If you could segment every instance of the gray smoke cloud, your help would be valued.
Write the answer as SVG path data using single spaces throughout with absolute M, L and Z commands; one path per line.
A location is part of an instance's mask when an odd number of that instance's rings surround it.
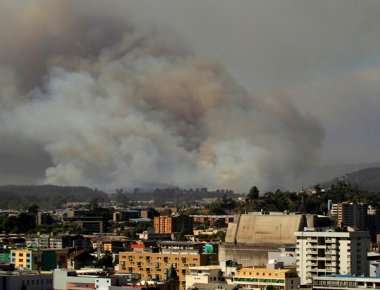
M 128 17 L 128 4 L 115 1 L 114 6 L 96 1 L 41 1 L 2 1 L 0 14 L 1 24 L 0 37 L 3 41 L 0 45 L 0 139 L 5 141 L 0 144 L 2 183 L 37 182 L 70 185 L 89 185 L 103 188 L 144 186 L 148 185 L 163 186 L 169 185 L 223 187 L 244 191 L 254 184 L 266 187 L 288 184 L 319 161 L 324 132 L 319 123 L 310 115 L 302 113 L 292 103 L 286 93 L 266 94 L 250 93 L 236 82 L 221 64 L 198 57 L 175 32 L 167 28 L 149 28 Z

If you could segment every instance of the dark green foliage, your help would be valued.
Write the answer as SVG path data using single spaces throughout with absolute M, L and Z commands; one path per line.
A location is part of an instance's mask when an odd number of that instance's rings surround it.
M 95 266 L 101 268 L 113 268 L 114 264 L 113 263 L 113 259 L 111 254 L 110 253 L 106 253 L 105 255 L 100 258 L 100 259 L 95 262 Z
M 222 198 L 220 198 L 216 201 L 208 205 L 209 214 L 221 215 L 225 214 L 230 211 L 234 210 L 237 206 L 237 204 L 235 200 L 231 197 L 225 194 Z
M 250 190 L 247 196 L 248 200 L 252 201 L 258 198 L 259 196 L 259 191 L 257 187 L 255 186 L 253 186 Z
M 0 230 L 1 232 L 12 233 L 25 233 L 33 231 L 33 230 L 36 226 L 36 221 L 35 216 L 28 213 L 22 213 L 17 216 L 1 217 L 0 220 Z
M 66 202 L 71 202 L 90 201 L 95 198 L 99 201 L 108 200 L 108 198 L 106 194 L 100 191 L 86 187 L 80 187 L 58 186 L 51 185 L 29 186 L 15 186 L 11 185 L 9 186 L 0 186 L 0 208 L 8 209 L 9 208 L 19 209 L 28 208 L 33 205 L 37 205 L 41 209 L 50 209 L 59 207 Z
M 286 191 L 277 190 L 274 192 L 268 192 L 254 201 L 254 203 L 247 202 L 245 205 L 245 211 L 258 211 L 262 210 L 267 211 L 288 211 L 292 212 L 296 211 L 300 212 L 320 214 L 325 214 L 327 210 L 327 201 L 332 199 L 332 202 L 337 203 L 345 201 L 362 202 L 370 204 L 376 208 L 380 208 L 380 195 L 377 193 L 373 193 L 360 190 L 355 186 L 351 186 L 348 182 L 340 181 L 330 186 L 330 188 L 323 191 L 319 185 L 315 186 L 315 193 L 311 194 L 290 192 Z

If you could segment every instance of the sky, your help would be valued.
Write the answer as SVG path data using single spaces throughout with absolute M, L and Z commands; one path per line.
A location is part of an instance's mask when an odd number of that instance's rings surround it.
M 0 183 L 48 183 L 97 186 L 103 188 L 169 185 L 223 187 L 243 191 L 254 183 L 264 188 L 295 187 L 321 178 L 319 168 L 349 164 L 361 164 L 378 162 L 380 135 L 378 130 L 380 102 L 380 2 L 375 0 L 327 0 L 315 1 L 293 0 L 258 0 L 254 1 L 200 0 L 189 1 L 167 0 L 154 1 L 140 0 L 81 1 L 13 0 L 0 0 L 0 139 Z

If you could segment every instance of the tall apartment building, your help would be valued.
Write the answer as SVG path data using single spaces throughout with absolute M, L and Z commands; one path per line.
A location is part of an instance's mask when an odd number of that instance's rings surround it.
M 368 205 L 363 203 L 344 202 L 342 203 L 337 203 L 333 204 L 330 213 L 331 216 L 336 219 L 337 225 L 339 227 L 351 227 L 357 230 L 367 230 L 368 210 Z
M 142 280 L 150 280 L 165 281 L 168 270 L 172 267 L 176 270 L 180 285 L 180 290 L 185 290 L 185 276 L 189 271 L 189 267 L 201 266 L 204 265 L 217 264 L 217 254 L 205 254 L 200 252 L 199 249 L 198 244 L 192 249 L 188 246 L 192 243 L 178 242 L 177 245 L 168 246 L 168 244 L 163 247 L 158 251 L 154 252 L 146 249 L 141 251 L 135 251 L 119 252 L 119 272 L 124 273 L 139 274 Z
M 155 233 L 162 233 L 169 234 L 173 232 L 173 217 L 169 216 L 157 216 L 155 217 L 154 218 L 154 229 Z
M 369 269 L 369 264 L 367 258 L 367 252 L 369 244 L 369 236 L 368 232 L 362 231 L 341 232 L 327 231 L 321 231 L 308 230 L 301 232 L 296 232 L 295 235 L 297 239 L 296 251 L 297 259 L 297 272 L 301 279 L 301 285 L 312 284 L 312 276 L 326 276 L 336 274 L 351 275 L 368 275 Z
M 177 232 L 183 232 L 186 234 L 192 234 L 193 224 L 192 225 L 192 220 L 193 219 L 188 216 L 182 215 L 178 215 L 180 216 L 158 216 L 154 217 L 154 229 L 155 233 L 162 234 L 169 234 Z

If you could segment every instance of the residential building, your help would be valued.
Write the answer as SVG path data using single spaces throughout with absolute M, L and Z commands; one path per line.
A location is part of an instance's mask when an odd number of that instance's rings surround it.
M 10 259 L 11 264 L 14 264 L 16 269 L 31 270 L 36 270 L 49 271 L 54 269 L 58 266 L 62 266 L 66 265 L 66 261 L 68 252 L 68 249 L 61 249 L 63 250 L 55 249 L 45 249 L 35 250 L 23 248 L 21 249 L 12 249 L 10 253 Z
M 352 290 L 375 289 L 380 289 L 380 278 L 366 277 L 355 276 L 345 275 L 334 275 L 336 276 L 316 277 L 313 278 L 312 289 L 315 290 L 319 289 L 322 290 Z
M 223 272 L 221 271 L 221 267 L 218 265 L 210 265 L 206 266 L 203 266 L 189 267 L 189 270 L 185 277 L 186 285 L 186 289 L 189 289 L 194 288 L 195 283 L 196 284 L 207 284 L 211 283 L 222 282 L 224 281 Z
M 173 231 L 173 217 L 169 216 L 158 216 L 154 217 L 154 229 L 155 233 L 171 234 Z
M 102 270 L 96 269 L 89 271 L 89 273 L 84 273 L 81 275 L 74 271 L 70 271 L 63 269 L 56 269 L 54 271 L 53 290 L 67 290 L 84 289 L 91 290 L 95 289 L 100 290 L 108 290 L 109 286 L 111 286 L 111 277 L 99 277 L 97 274 L 103 271 Z
M 21 249 L 15 249 L 11 250 L 11 263 L 14 264 L 16 269 L 19 269 L 32 270 L 33 261 L 32 250 L 23 248 Z
M 369 266 L 367 258 L 367 252 L 369 244 L 369 233 L 364 231 L 338 232 L 330 230 L 323 230 L 307 229 L 304 231 L 295 233 L 297 240 L 296 252 L 297 258 L 297 270 L 300 277 L 302 285 L 311 284 L 313 276 L 326 276 L 336 274 L 351 275 L 368 275 L 369 271 Z
M 82 233 L 90 234 L 95 233 L 103 233 L 104 229 L 104 222 L 103 217 L 89 216 L 79 216 L 69 217 L 69 216 L 64 218 L 65 223 L 71 223 L 76 225 L 81 229 Z
M 165 280 L 166 275 L 170 267 L 174 267 L 178 276 L 181 290 L 185 290 L 185 275 L 189 272 L 189 267 L 217 264 L 217 254 L 204 254 L 197 244 L 182 242 L 172 242 L 170 243 L 162 242 L 158 250 L 147 249 L 134 251 L 119 252 L 119 273 L 130 273 L 139 274 L 143 280 L 154 280 L 161 281 Z
M 164 282 L 148 281 L 141 281 L 139 277 L 135 275 L 123 274 L 110 275 L 109 273 L 105 272 L 101 269 L 85 269 L 74 271 L 70 271 L 62 269 L 56 269 L 54 272 L 54 290 L 98 290 L 174 290 L 178 290 L 178 281 L 169 277 Z
M 224 222 L 226 225 L 231 222 L 234 222 L 234 215 L 191 215 L 190 217 L 192 218 L 194 223 L 207 223 L 211 225 L 213 225 L 215 222 L 220 221 Z
M 351 227 L 357 230 L 367 230 L 368 218 L 368 205 L 363 203 L 345 202 L 337 203 L 333 204 L 330 213 L 331 217 L 332 217 L 336 220 L 337 226 L 341 228 L 346 227 Z
M 113 222 L 115 222 L 126 221 L 130 219 L 139 218 L 140 216 L 140 211 L 136 210 L 125 210 L 123 211 L 118 211 L 113 213 Z
M 53 280 L 53 276 L 51 272 L 47 272 L 15 271 L 13 272 L 8 271 L 4 272 L 0 272 L 0 290 L 18 290 L 22 289 L 33 290 L 49 290 L 53 289 L 52 280 Z
M 267 287 L 272 286 L 276 289 L 281 290 L 289 290 L 298 289 L 300 285 L 300 280 L 297 273 L 294 269 L 271 269 L 265 268 L 247 267 L 239 269 L 233 277 L 227 278 L 227 283 L 235 284 L 240 286 L 244 288 L 263 290 L 267 289 Z
M 181 232 L 185 234 L 192 234 L 193 227 L 192 220 L 189 216 L 182 215 L 174 216 L 166 216 L 160 215 L 162 216 L 155 216 L 153 221 L 154 229 L 155 233 L 162 234 L 169 234 Z
M 103 241 L 102 244 L 103 249 L 102 247 L 103 252 L 116 253 L 117 253 L 125 248 L 126 248 L 125 243 L 124 241 L 114 240 L 110 240 L 108 241 Z

